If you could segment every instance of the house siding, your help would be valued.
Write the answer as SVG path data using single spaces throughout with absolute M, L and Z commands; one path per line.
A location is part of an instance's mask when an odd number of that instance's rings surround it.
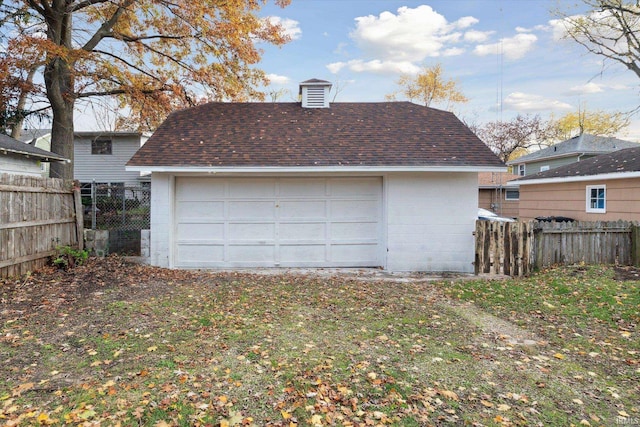
M 387 269 L 391 271 L 444 271 L 473 272 L 474 248 L 473 234 L 478 203 L 477 173 L 399 173 L 387 175 L 385 182 L 387 229 Z
M 562 166 L 575 163 L 579 161 L 583 161 L 589 158 L 595 157 L 593 155 L 575 155 L 559 158 L 549 158 L 525 163 L 525 176 L 533 175 L 541 172 L 541 167 L 545 166 L 549 166 L 549 169 L 553 169 Z M 519 164 L 515 164 L 513 168 L 514 173 L 517 173 Z
M 105 134 L 105 137 L 111 137 L 112 141 L 112 154 L 108 155 L 91 155 L 91 143 L 95 136 L 76 136 L 74 143 L 74 179 L 84 182 L 90 182 L 94 180 L 97 182 L 123 182 L 127 186 L 134 186 L 139 185 L 140 172 L 129 172 L 125 170 L 125 165 L 140 147 L 140 137 L 134 136 L 122 136 Z
M 628 179 L 602 180 L 593 180 L 578 182 L 520 185 L 520 206 L 519 215 L 521 220 L 529 220 L 541 216 L 565 216 L 581 221 L 605 221 L 620 220 L 640 221 L 640 179 L 636 178 Z M 586 212 L 586 187 L 593 185 L 606 185 L 606 213 L 592 213 Z
M 501 216 L 516 218 L 519 214 L 519 200 L 505 200 L 506 189 L 502 189 L 501 192 L 496 189 L 485 189 L 481 188 L 479 191 L 479 202 L 478 207 L 492 211 Z
M 0 154 L 0 173 L 21 174 L 21 175 L 36 176 L 40 177 L 41 173 L 40 162 L 36 160 L 21 155 L 9 154 Z

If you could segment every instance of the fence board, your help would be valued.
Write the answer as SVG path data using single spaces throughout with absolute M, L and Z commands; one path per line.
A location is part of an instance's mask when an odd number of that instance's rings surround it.
M 476 273 L 502 274 L 514 276 L 528 275 L 532 270 L 558 264 L 573 264 L 578 263 L 631 265 L 640 262 L 638 224 L 630 221 L 590 222 L 524 222 L 504 223 L 489 221 L 476 221 L 476 260 L 475 269 Z
M 73 191 L 65 185 L 64 180 L 0 174 L 0 277 L 4 277 L 21 275 L 46 265 L 57 246 L 67 246 L 78 247 L 78 237 L 82 232 L 78 233 Z

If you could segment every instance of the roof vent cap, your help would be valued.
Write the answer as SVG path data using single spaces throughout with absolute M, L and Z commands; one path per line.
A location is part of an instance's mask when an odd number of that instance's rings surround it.
M 299 93 L 301 97 L 302 108 L 329 108 L 329 95 L 332 84 L 328 81 L 317 79 L 311 79 L 300 83 Z

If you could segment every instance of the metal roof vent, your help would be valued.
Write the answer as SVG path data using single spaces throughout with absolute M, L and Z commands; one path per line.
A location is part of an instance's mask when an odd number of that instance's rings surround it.
M 300 83 L 299 93 L 301 97 L 302 108 L 329 108 L 329 95 L 332 84 L 327 81 L 316 79 L 311 79 Z

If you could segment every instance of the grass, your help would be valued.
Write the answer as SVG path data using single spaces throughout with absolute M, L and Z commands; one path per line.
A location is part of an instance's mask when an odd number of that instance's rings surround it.
M 101 424 L 106 425 L 269 425 L 273 426 L 358 425 L 416 426 L 453 424 L 510 425 L 608 425 L 640 418 L 638 311 L 640 282 L 615 280 L 612 267 L 573 267 L 547 270 L 525 279 L 416 281 L 412 282 L 366 281 L 341 276 L 255 275 L 235 273 L 191 273 L 142 267 L 109 258 L 93 261 L 69 273 L 47 271 L 33 275 L 28 287 L 19 280 L 4 282 L 0 288 L 3 305 L 0 344 L 0 419 L 7 425 Z M 514 345 L 503 338 L 518 324 L 539 341 L 533 346 Z M 469 301 L 497 322 L 472 322 L 460 313 Z M 54 307 L 40 304 L 40 299 L 53 300 L 53 296 L 67 299 Z M 512 329 L 500 330 L 506 320 Z

